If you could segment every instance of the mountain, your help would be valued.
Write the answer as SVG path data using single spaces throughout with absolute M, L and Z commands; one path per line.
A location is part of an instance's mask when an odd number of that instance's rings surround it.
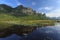
M 19 5 L 18 7 L 14 8 L 14 12 L 18 14 L 19 15 L 32 15 L 36 12 L 31 8 L 29 8 L 22 6 L 24 5 Z
M 52 17 L 49 19 L 56 20 L 60 20 L 60 17 Z
M 13 8 L 9 6 L 4 4 L 0 4 L 0 12 L 11 12 Z
M 19 7 L 13 8 L 9 6 L 4 4 L 0 4 L 0 12 L 13 12 L 14 14 L 19 15 L 27 14 L 30 15 L 34 14 L 35 11 L 33 9 L 25 7 L 22 5 L 17 6 Z M 16 13 L 17 13 L 18 14 L 16 14 Z
M 24 17 L 21 19 L 47 19 L 46 14 L 45 16 L 45 12 L 44 14 L 40 13 L 38 13 L 34 10 L 33 9 L 28 7 L 24 7 L 23 5 L 20 5 L 14 8 L 13 8 L 9 6 L 4 4 L 0 4 L 0 15 L 1 13 L 7 15 L 5 14 L 11 15 L 17 17 Z

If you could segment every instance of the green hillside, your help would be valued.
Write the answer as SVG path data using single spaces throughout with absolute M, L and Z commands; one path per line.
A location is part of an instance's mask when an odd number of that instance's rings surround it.
M 13 8 L 4 4 L 1 4 L 0 7 L 0 26 L 1 28 L 5 28 L 10 27 L 14 25 L 22 25 L 27 26 L 25 25 L 34 26 L 42 26 L 53 25 L 54 23 L 54 21 L 50 20 L 49 21 L 47 16 L 46 18 L 46 15 L 41 13 L 37 13 L 37 12 L 30 8 L 25 7 L 21 5 L 15 8 Z
M 39 17 L 37 16 L 31 16 L 33 15 L 29 16 L 20 17 L 16 17 L 8 14 L 2 14 L 4 13 L 0 14 L 0 27 L 5 28 L 10 27 L 14 25 L 23 25 L 27 26 L 25 25 L 34 26 L 42 26 L 49 25 L 53 25 L 54 23 L 54 21 L 50 20 L 39 20 Z

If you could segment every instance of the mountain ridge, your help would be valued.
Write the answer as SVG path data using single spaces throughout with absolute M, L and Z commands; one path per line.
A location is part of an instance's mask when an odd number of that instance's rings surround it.
M 24 7 L 23 5 L 20 5 L 15 8 L 13 8 L 9 6 L 4 4 L 0 4 L 0 15 L 1 13 L 4 14 L 2 13 L 7 14 L 17 17 L 26 17 L 22 19 L 48 19 L 45 14 L 44 12 L 44 14 L 40 13 L 38 13 L 34 10 L 33 9 L 28 7 Z

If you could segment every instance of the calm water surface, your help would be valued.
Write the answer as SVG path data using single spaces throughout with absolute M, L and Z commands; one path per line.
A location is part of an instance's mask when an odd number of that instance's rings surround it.
M 26 37 L 22 37 L 15 34 L 12 34 L 12 35 L 5 38 L 0 38 L 0 40 L 60 40 L 60 23 L 56 23 L 55 26 L 52 26 L 44 27 L 34 30 L 31 34 Z

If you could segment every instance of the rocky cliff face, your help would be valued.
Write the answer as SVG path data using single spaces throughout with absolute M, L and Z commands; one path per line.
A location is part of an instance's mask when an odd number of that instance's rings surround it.
M 35 13 L 36 13 L 33 9 L 26 7 L 25 7 L 21 5 L 17 7 L 16 7 L 14 11 L 18 14 L 23 15 L 21 14 L 31 15 Z
M 23 13 L 30 15 L 34 14 L 34 11 L 30 8 L 26 8 L 28 9 L 22 9 Z
M 20 5 L 15 8 L 13 8 L 4 4 L 0 4 L 0 12 L 6 12 L 10 13 L 14 15 L 26 15 L 24 14 L 29 15 L 31 15 L 35 13 L 35 11 L 33 9 L 25 7 L 21 5 Z

